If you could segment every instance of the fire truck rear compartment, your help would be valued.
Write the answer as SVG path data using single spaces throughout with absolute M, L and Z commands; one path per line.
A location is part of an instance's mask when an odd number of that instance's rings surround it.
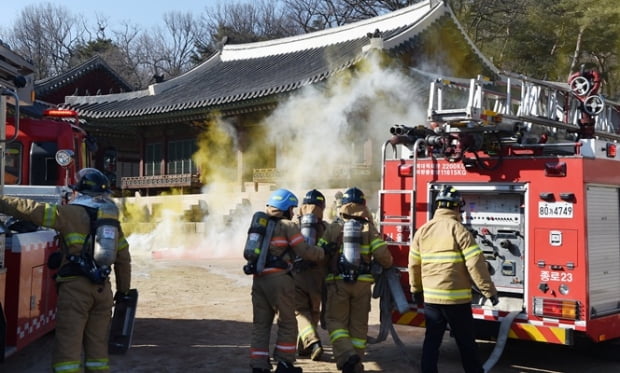
M 483 252 L 486 260 L 491 277 L 500 295 L 500 302 L 496 309 L 507 312 L 520 311 L 526 307 L 524 299 L 526 277 L 525 272 L 527 253 L 526 242 L 526 224 L 524 204 L 526 189 L 524 184 L 486 184 L 481 187 L 477 185 L 454 185 L 460 190 L 465 202 L 462 215 L 463 222 L 470 231 Z M 433 201 L 442 184 L 429 185 L 429 193 L 428 200 Z M 472 303 L 478 305 L 482 300 L 482 296 L 474 287 Z

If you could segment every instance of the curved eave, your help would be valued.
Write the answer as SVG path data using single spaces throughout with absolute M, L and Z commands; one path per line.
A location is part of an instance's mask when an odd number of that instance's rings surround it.
M 133 90 L 132 86 L 113 70 L 109 66 L 101 57 L 97 55 L 86 61 L 82 64 L 75 67 L 55 77 L 35 82 L 35 90 L 38 95 L 42 95 L 68 85 L 94 70 L 101 69 L 105 71 L 117 81 L 122 86 L 128 91 Z
M 458 45 L 461 53 L 467 54 L 470 59 L 472 58 L 476 60 L 478 66 L 481 67 L 486 75 L 497 76 L 500 72 L 490 60 L 482 53 L 468 36 L 466 32 L 449 6 L 442 2 L 442 3 L 416 22 L 405 29 L 386 37 L 383 45 L 393 54 L 403 54 L 409 51 L 415 50 L 419 50 L 422 43 L 423 34 L 443 35 L 441 37 L 448 37 L 454 41 L 453 45 Z M 448 34 L 442 33 L 442 29 L 452 29 Z M 446 56 L 450 52 L 454 53 L 456 51 L 447 51 Z M 442 65 L 435 62 L 436 67 Z M 442 46 L 434 45 L 436 49 Z
M 185 122 L 196 123 L 211 119 L 215 113 L 224 117 L 265 111 L 275 109 L 277 103 L 290 93 L 278 93 L 247 101 L 237 101 L 222 105 L 214 105 L 207 108 L 195 108 L 169 112 L 167 113 L 154 113 L 134 116 L 102 117 L 87 117 L 89 126 L 95 129 L 116 128 L 127 128 L 127 124 L 131 124 L 131 126 L 147 126 L 173 124 Z
M 467 37 L 450 8 L 444 2 L 426 1 L 383 16 L 336 28 L 299 36 L 258 43 L 225 46 L 223 50 L 192 70 L 171 80 L 150 86 L 147 90 L 118 94 L 95 96 L 72 96 L 66 98 L 65 107 L 77 110 L 82 117 L 90 121 L 146 123 L 150 120 L 156 122 L 158 117 L 176 116 L 191 112 L 225 110 L 230 108 L 249 107 L 261 101 L 288 94 L 308 85 L 322 82 L 341 71 L 349 68 L 365 57 L 367 52 L 380 40 L 379 48 L 393 55 L 412 53 L 420 55 L 428 52 L 434 59 L 446 54 L 443 43 L 437 41 L 438 35 L 445 37 L 455 50 L 465 55 L 464 59 L 489 72 L 497 70 Z M 380 39 L 372 35 L 375 29 L 381 32 Z M 449 29 L 446 33 L 441 29 L 447 24 Z
M 200 74 L 192 74 L 192 80 L 187 82 L 180 81 L 157 94 L 153 94 L 133 97 L 126 95 L 121 99 L 116 101 L 108 100 L 104 97 L 92 100 L 80 98 L 68 100 L 63 106 L 77 110 L 81 117 L 90 120 L 97 120 L 117 118 L 134 118 L 161 115 L 192 110 L 215 110 L 276 95 L 287 94 L 305 86 L 318 83 L 341 71 L 346 70 L 364 57 L 363 46 L 367 44 L 367 38 L 364 37 L 329 49 L 304 51 L 293 54 L 271 57 L 266 60 L 258 59 L 241 61 L 221 62 L 215 65 L 208 71 L 204 71 Z M 353 52 L 343 56 L 333 51 L 345 49 Z
M 430 14 L 444 12 L 446 8 L 442 1 L 432 0 L 427 0 L 375 17 L 336 27 L 314 32 L 283 38 L 259 42 L 243 44 L 225 45 L 221 56 L 224 61 L 266 57 L 297 52 L 303 50 L 318 48 L 323 48 L 333 45 L 357 39 L 363 35 L 371 34 L 378 30 L 382 32 L 389 30 L 396 30 L 425 18 Z

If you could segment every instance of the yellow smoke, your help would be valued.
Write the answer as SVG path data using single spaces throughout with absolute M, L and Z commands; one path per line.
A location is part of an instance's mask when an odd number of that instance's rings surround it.
M 236 156 L 237 152 L 236 141 L 236 132 L 233 126 L 217 117 L 206 123 L 206 130 L 199 135 L 197 140 L 198 146 L 198 151 L 194 154 L 193 159 L 200 171 L 200 179 L 203 184 L 218 183 L 229 183 L 235 181 L 236 171 Z
M 267 115 L 249 114 L 237 116 L 234 123 L 218 115 L 202 124 L 205 129 L 197 138 L 198 149 L 193 158 L 200 172 L 200 180 L 205 186 L 200 196 L 207 207 L 201 231 L 193 235 L 184 234 L 178 224 L 188 204 L 162 202 L 148 217 L 153 230 L 143 237 L 150 249 L 173 248 L 178 252 L 201 251 L 207 256 L 240 256 L 252 212 L 264 208 L 265 195 L 248 202 L 248 193 L 240 193 L 243 181 L 252 181 L 256 169 L 278 169 L 275 187 L 289 188 L 301 197 L 309 189 L 343 189 L 352 186 L 359 186 L 370 200 L 381 184 L 378 176 L 380 145 L 390 136 L 389 127 L 394 124 L 416 125 L 423 121 L 425 114 L 416 103 L 416 92 L 411 81 L 400 70 L 384 67 L 386 61 L 377 56 L 331 78 L 326 84 L 308 86 L 278 104 L 277 108 Z M 128 220 L 145 218 L 139 207 L 127 206 Z M 357 174 L 352 171 L 360 165 L 373 165 L 378 169 L 365 174 Z M 177 196 L 177 201 L 188 196 Z M 331 184 L 337 179 L 340 185 Z
M 185 209 L 181 199 L 174 197 L 183 195 L 182 190 L 173 189 L 172 191 L 162 193 L 155 202 L 147 204 L 141 197 L 129 202 L 126 198 L 120 199 L 120 219 L 125 236 L 134 233 L 147 233 L 152 231 L 168 216 L 172 216 L 181 217 L 180 221 L 190 221 L 190 218 L 184 216 Z

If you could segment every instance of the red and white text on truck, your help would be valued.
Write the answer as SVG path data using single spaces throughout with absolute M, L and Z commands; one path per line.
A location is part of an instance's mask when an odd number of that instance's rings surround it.
M 472 307 L 478 336 L 483 339 L 507 338 L 571 345 L 581 336 L 597 343 L 620 338 L 620 177 L 620 156 L 617 151 L 620 134 L 620 104 L 605 99 L 600 93 L 600 77 L 597 71 L 582 69 L 571 76 L 567 83 L 543 81 L 505 72 L 493 81 L 480 77 L 473 79 L 445 79 L 415 71 L 431 81 L 426 124 L 417 126 L 395 125 L 390 128 L 391 136 L 383 145 L 382 184 L 379 194 L 379 220 L 380 228 L 401 270 L 401 283 L 407 295 L 409 291 L 407 268 L 410 242 L 416 229 L 432 217 L 434 210 L 434 198 L 442 185 L 452 185 L 460 191 L 466 203 L 463 208 L 462 221 L 474 236 L 486 259 L 491 276 L 499 292 L 499 304 L 492 307 L 488 301 L 479 306 L 480 295 L 473 289 Z M 424 327 L 424 310 L 411 304 L 411 309 L 404 312 L 393 311 L 393 323 Z

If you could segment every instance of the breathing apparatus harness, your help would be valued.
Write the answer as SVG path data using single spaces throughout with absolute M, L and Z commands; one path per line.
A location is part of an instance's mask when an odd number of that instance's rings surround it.
M 362 236 L 364 225 L 368 224 L 368 221 L 362 217 L 346 215 L 343 215 L 344 221 L 341 233 L 338 239 L 338 245 L 341 249 L 340 253 L 337 257 L 337 262 L 334 269 L 332 268 L 333 273 L 341 276 L 345 283 L 355 283 L 360 274 L 370 274 L 370 263 L 367 263 L 363 260 L 361 252 Z
M 63 277 L 79 275 L 87 277 L 93 284 L 103 284 L 111 273 L 111 265 L 115 262 L 120 232 L 120 223 L 118 219 L 118 210 L 113 201 L 103 199 L 95 201 L 92 197 L 82 198 L 78 197 L 72 204 L 76 204 L 82 206 L 88 214 L 90 219 L 90 230 L 85 239 L 79 254 L 68 254 L 68 249 L 65 242 L 61 241 L 69 263 L 60 269 L 58 275 Z
M 261 274 L 266 267 L 288 269 L 289 265 L 282 257 L 289 251 L 287 250 L 279 256 L 269 254 L 269 245 L 277 223 L 282 218 L 271 216 L 262 211 L 258 211 L 254 213 L 248 232 L 248 235 L 244 249 L 243 255 L 247 261 L 243 268 L 244 273 L 248 275 L 253 274 Z
M 324 231 L 325 229 L 325 222 L 321 220 L 320 222 L 316 215 L 312 213 L 307 213 L 298 218 L 299 220 L 301 229 L 301 233 L 304 237 L 304 241 L 311 246 L 316 246 L 319 238 L 319 230 Z M 293 263 L 293 270 L 296 272 L 300 272 L 317 267 L 317 263 L 306 260 L 298 256 L 296 256 Z

